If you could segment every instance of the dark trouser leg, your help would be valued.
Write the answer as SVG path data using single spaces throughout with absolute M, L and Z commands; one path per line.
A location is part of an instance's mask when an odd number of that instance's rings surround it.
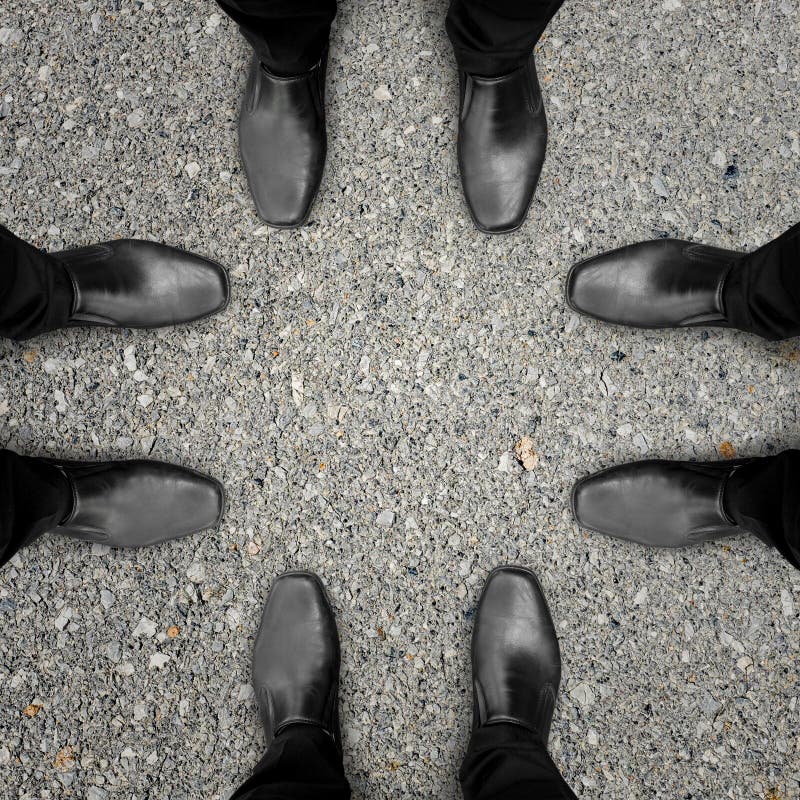
M 725 489 L 724 502 L 728 513 L 737 525 L 753 533 L 776 548 L 791 564 L 800 569 L 800 467 L 800 450 L 787 450 L 776 456 L 760 458 L 737 469 L 729 480 Z
M 331 26 L 337 10 L 336 0 L 216 0 L 224 11 L 237 22 L 245 36 L 254 48 L 262 63 L 274 74 L 286 76 L 304 74 L 318 63 L 327 45 Z
M 446 22 L 446 28 L 460 67 L 466 72 L 482 76 L 497 76 L 509 73 L 526 62 L 538 40 L 552 17 L 565 0 L 452 0 Z
M 21 340 L 64 326 L 69 319 L 73 300 L 72 286 L 67 272 L 53 259 L 17 237 L 0 224 L 0 336 Z
M 565 782 L 537 735 L 519 726 L 510 724 L 499 724 L 482 727 L 474 731 L 459 775 L 465 800 L 576 800 L 576 796 Z
M 291 725 L 278 735 L 269 747 L 264 757 L 255 769 L 251 778 L 240 787 L 230 800 L 350 800 L 350 789 L 344 773 L 341 755 L 333 741 L 325 732 L 313 725 Z
M 800 335 L 800 223 L 775 240 L 767 244 L 748 256 L 734 268 L 726 282 L 723 293 L 724 308 L 729 321 L 737 328 L 749 331 L 771 340 L 784 339 Z
M 66 477 L 55 467 L 40 459 L 20 456 L 8 450 L 0 450 L 0 565 L 5 564 L 18 550 L 61 522 L 72 510 L 72 493 Z

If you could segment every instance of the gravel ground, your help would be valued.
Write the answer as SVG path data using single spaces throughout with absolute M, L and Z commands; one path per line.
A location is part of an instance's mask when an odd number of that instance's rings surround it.
M 0 795 L 4 798 L 223 800 L 247 776 L 264 746 L 248 679 L 252 639 L 273 575 L 290 567 L 323 574 L 338 614 L 343 650 L 342 698 L 346 764 L 356 800 L 459 797 L 455 776 L 470 724 L 469 636 L 478 593 L 489 569 L 506 561 L 528 564 L 543 580 L 560 633 L 565 673 L 551 741 L 554 758 L 581 798 L 799 798 L 800 792 L 798 683 L 800 575 L 757 541 L 744 539 L 674 553 L 652 552 L 579 531 L 567 507 L 571 482 L 592 470 L 645 456 L 715 458 L 730 443 L 740 455 L 759 455 L 798 445 L 799 347 L 723 331 L 637 332 L 582 321 L 565 308 L 561 286 L 570 263 L 601 250 L 664 234 L 749 250 L 800 220 L 799 10 L 794 0 L 569 1 L 551 25 L 538 53 L 551 130 L 549 155 L 529 220 L 518 234 L 493 239 L 474 232 L 462 198 L 455 162 L 457 81 L 443 27 L 444 0 L 344 0 L 334 33 L 329 78 L 328 170 L 308 227 L 298 232 L 270 231 L 253 211 L 237 152 L 236 119 L 249 51 L 231 23 L 207 0 L 5 0 L 0 11 L 0 222 L 48 250 L 130 235 L 164 241 L 213 256 L 232 270 L 233 300 L 225 315 L 197 326 L 157 332 L 69 330 L 22 345 L 0 342 L 0 443 L 26 453 L 93 459 L 151 456 L 210 471 L 227 485 L 230 505 L 220 530 L 136 554 L 48 539 L 19 554 L 0 576 Z M 528 471 L 511 454 L 526 435 L 539 461 Z

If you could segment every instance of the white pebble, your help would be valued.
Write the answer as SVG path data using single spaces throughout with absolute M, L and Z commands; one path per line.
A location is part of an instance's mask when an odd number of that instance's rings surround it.
M 73 614 L 73 610 L 68 607 L 64 607 L 60 612 L 54 622 L 56 628 L 63 631 L 69 622 Z
M 781 603 L 783 616 L 788 619 L 792 618 L 795 613 L 794 602 L 791 593 L 785 589 L 781 589 Z
M 205 568 L 203 564 L 199 562 L 193 562 L 187 570 L 186 575 L 190 581 L 196 584 L 202 583 L 205 580 L 206 576 Z
M 150 657 L 149 666 L 150 669 L 160 669 L 164 667 L 170 660 L 170 656 L 166 654 L 160 653 L 155 653 Z
M 388 510 L 384 510 L 378 514 L 376 521 L 379 526 L 388 528 L 392 526 L 395 519 L 395 515 L 392 511 Z
M 157 628 L 154 622 L 146 617 L 143 616 L 131 635 L 135 637 L 145 636 L 150 637 L 154 635 Z
M 596 699 L 594 691 L 587 683 L 580 683 L 572 689 L 569 693 L 573 700 L 581 707 L 587 707 L 593 705 Z

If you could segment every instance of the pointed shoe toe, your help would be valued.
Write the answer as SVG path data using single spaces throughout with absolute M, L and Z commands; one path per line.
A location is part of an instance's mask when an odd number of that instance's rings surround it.
M 708 462 L 704 463 L 651 460 L 631 463 L 607 469 L 578 481 L 573 488 L 572 497 L 573 513 L 580 527 L 620 539 L 654 547 L 675 548 L 744 533 L 729 518 L 724 508 L 723 498 L 726 481 L 741 462 Z
M 96 326 L 138 328 L 157 328 L 193 322 L 220 312 L 228 305 L 229 285 L 227 273 L 222 266 L 211 260 L 179 249 L 147 241 L 119 240 L 52 254 L 66 269 L 73 286 L 73 307 L 68 326 Z
M 121 548 L 146 547 L 216 527 L 220 522 L 225 506 L 224 490 L 219 482 L 194 470 L 155 461 L 128 461 L 92 463 L 53 461 L 66 477 L 72 489 L 73 507 L 67 518 L 50 533 Z
M 324 102 L 324 87 L 327 57 L 307 73 L 298 76 L 284 77 L 273 75 L 254 57 L 252 61 L 239 122 L 239 136 L 242 159 L 253 199 L 260 217 L 269 225 L 276 228 L 291 229 L 305 225 L 320 186 L 324 170 L 327 148 Z
M 537 733 L 546 745 L 556 702 L 561 674 L 561 658 L 554 625 L 539 583 L 531 571 L 521 567 L 510 566 L 496 569 L 487 579 L 477 611 L 472 642 L 472 657 L 474 700 L 474 727 L 502 723 L 517 724 Z
M 722 300 L 722 292 L 726 278 L 740 254 L 680 240 L 665 239 L 638 243 L 595 256 L 572 266 L 566 284 L 567 304 L 578 313 L 609 323 L 642 328 L 664 328 L 700 326 L 727 326 Z
M 466 202 L 477 228 L 484 233 L 497 234 L 512 232 L 522 225 L 532 202 L 545 156 L 547 140 L 547 122 L 533 58 L 526 65 L 505 76 L 490 78 L 461 73 L 461 107 L 458 146 L 459 165 Z
M 321 581 L 315 574 L 307 572 L 288 572 L 275 579 L 264 609 L 253 655 L 252 678 L 268 743 L 283 729 L 292 724 L 314 725 L 329 734 L 339 747 L 341 740 L 338 715 L 338 693 L 340 660 L 338 632 L 333 612 Z

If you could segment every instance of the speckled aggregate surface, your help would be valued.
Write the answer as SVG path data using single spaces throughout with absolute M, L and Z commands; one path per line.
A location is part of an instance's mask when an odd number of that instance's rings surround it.
M 567 1 L 540 46 L 538 58 L 550 125 L 549 154 L 528 223 L 515 235 L 490 238 L 472 229 L 456 172 L 457 80 L 443 26 L 444 0 L 343 0 L 333 36 L 328 86 L 330 144 L 327 171 L 308 227 L 294 233 L 263 228 L 251 205 L 237 150 L 236 121 L 249 48 L 209 0 L 6 0 L 0 9 L 0 222 L 49 250 L 120 237 L 153 238 L 213 256 L 231 269 L 233 300 L 224 315 L 200 325 L 156 332 L 69 330 L 20 345 L 0 341 L 0 444 L 27 453 L 96 459 L 150 456 L 210 471 L 227 485 L 229 506 L 220 530 L 135 554 L 46 538 L 18 555 L 0 574 L 0 790 L 1 798 L 226 799 L 260 757 L 263 741 L 248 680 L 252 639 L 273 575 L 288 568 L 314 569 L 327 581 L 342 635 L 345 760 L 356 800 L 460 797 L 455 776 L 470 725 L 469 636 L 478 594 L 488 570 L 506 561 L 530 565 L 541 578 L 559 629 L 565 672 L 550 745 L 555 760 L 581 798 L 799 798 L 800 794 L 800 575 L 757 541 L 744 539 L 677 552 L 653 552 L 578 531 L 567 505 L 573 479 L 601 467 L 642 457 L 717 458 L 725 441 L 745 456 L 770 453 L 798 443 L 799 343 L 768 344 L 748 335 L 721 331 L 639 332 L 582 321 L 563 304 L 563 278 L 573 261 L 611 247 L 663 235 L 751 250 L 800 220 L 799 9 L 793 0 Z M 510 453 L 529 435 L 539 463 L 526 471 Z

